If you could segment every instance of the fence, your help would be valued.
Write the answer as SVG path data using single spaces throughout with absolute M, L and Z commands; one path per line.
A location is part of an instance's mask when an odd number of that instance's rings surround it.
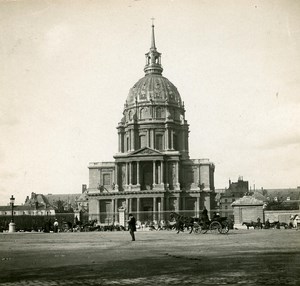
M 58 220 L 59 226 L 63 226 L 67 224 L 74 224 L 74 220 L 75 218 L 74 213 L 57 213 L 56 215 L 50 216 L 34 215 L 36 216 L 26 215 L 14 216 L 14 221 L 16 225 L 16 231 L 43 231 L 47 232 L 53 230 L 53 224 L 56 218 Z M 9 227 L 9 223 L 11 222 L 11 217 L 5 216 L 0 216 L 0 232 L 6 231 Z M 83 224 L 88 222 L 88 214 L 83 214 L 81 219 Z
M 103 225 L 109 225 L 118 224 L 125 225 L 128 218 L 129 212 L 125 211 L 124 213 L 120 212 L 110 212 L 90 213 L 89 215 L 91 220 L 96 220 L 98 224 Z M 130 211 L 136 219 L 138 223 L 142 224 L 153 223 L 158 223 L 164 221 L 170 221 L 170 215 L 172 211 Z M 179 214 L 188 217 L 200 217 L 202 212 L 203 211 L 187 210 L 180 210 L 175 212 Z M 232 220 L 232 211 L 227 212 L 223 211 L 220 215 L 225 216 Z M 220 210 L 215 209 L 208 212 L 208 217 L 212 218 L 214 213 L 218 213 Z

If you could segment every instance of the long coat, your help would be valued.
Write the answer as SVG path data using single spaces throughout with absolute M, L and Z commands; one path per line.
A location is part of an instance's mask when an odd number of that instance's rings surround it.
M 136 231 L 136 219 L 134 217 L 130 217 L 132 218 L 128 221 L 128 229 L 132 231 Z

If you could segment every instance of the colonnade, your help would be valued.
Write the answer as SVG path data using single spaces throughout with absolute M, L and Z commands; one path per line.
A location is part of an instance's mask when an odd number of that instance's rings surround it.
M 108 209 L 102 210 L 100 208 L 100 199 L 98 202 L 98 214 L 104 215 L 105 218 L 110 218 L 110 222 L 115 221 L 119 221 L 119 208 L 122 207 L 126 210 L 126 213 L 134 213 L 137 220 L 143 220 L 143 214 L 150 215 L 152 216 L 153 220 L 158 220 L 167 219 L 166 215 L 169 215 L 170 211 L 180 212 L 181 211 L 185 211 L 189 212 L 191 216 L 199 217 L 201 209 L 200 202 L 200 196 L 194 197 L 195 201 L 194 208 L 190 209 L 186 209 L 186 201 L 187 197 L 180 197 L 179 195 L 175 197 L 166 197 L 161 194 L 154 196 L 145 196 L 129 197 L 105 199 L 111 206 L 109 211 Z M 208 211 L 210 210 L 210 206 L 203 204 L 207 206 Z M 101 223 L 104 222 L 102 217 Z M 152 203 L 148 204 L 150 203 L 152 199 Z M 210 202 L 208 198 L 208 202 Z
M 156 136 L 159 135 L 163 137 L 163 141 L 162 148 L 164 150 L 173 150 L 177 149 L 183 151 L 188 151 L 188 130 L 183 129 L 177 130 L 170 126 L 164 127 L 165 130 L 156 132 L 157 127 L 153 128 L 144 128 L 140 130 L 135 130 L 133 127 L 129 129 L 125 130 L 119 129 L 118 136 L 118 153 L 131 152 L 137 150 L 141 148 L 146 147 L 156 149 Z M 145 140 L 145 146 L 140 146 L 138 140 L 141 135 L 146 137 Z M 175 135 L 176 137 L 177 142 L 175 142 Z
M 115 164 L 115 173 L 114 171 L 115 178 L 115 182 L 119 182 L 118 178 L 119 164 L 125 165 L 125 181 L 121 182 L 124 184 L 125 190 L 129 186 L 135 186 L 139 188 L 143 183 L 141 180 L 141 173 L 143 170 L 141 165 L 148 162 L 152 162 L 152 186 L 153 188 L 159 185 L 163 187 L 166 183 L 167 187 L 171 185 L 179 186 L 179 161 L 169 161 L 167 162 L 163 160 L 143 161 L 137 160 L 133 161 L 118 163 Z M 169 181 L 168 173 L 172 172 L 172 181 Z M 116 185 L 117 190 L 118 189 L 119 185 Z M 169 169 L 174 167 L 174 169 Z

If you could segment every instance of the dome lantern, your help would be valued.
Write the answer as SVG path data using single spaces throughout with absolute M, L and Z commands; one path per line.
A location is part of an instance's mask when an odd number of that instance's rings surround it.
M 161 53 L 157 52 L 157 50 L 155 44 L 154 26 L 152 23 L 151 47 L 149 52 L 145 54 L 146 60 L 146 64 L 144 70 L 144 71 L 146 75 L 151 74 L 156 74 L 161 75 L 163 70 L 162 66 L 161 65 Z

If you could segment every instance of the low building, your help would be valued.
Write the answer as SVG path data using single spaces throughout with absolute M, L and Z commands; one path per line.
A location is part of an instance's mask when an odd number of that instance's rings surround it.
M 233 212 L 234 218 L 234 227 L 237 228 L 243 228 L 243 223 L 247 223 L 256 222 L 259 220 L 263 222 L 264 215 L 263 210 L 264 202 L 256 199 L 252 196 L 247 195 L 240 198 L 238 199 L 232 203 Z

